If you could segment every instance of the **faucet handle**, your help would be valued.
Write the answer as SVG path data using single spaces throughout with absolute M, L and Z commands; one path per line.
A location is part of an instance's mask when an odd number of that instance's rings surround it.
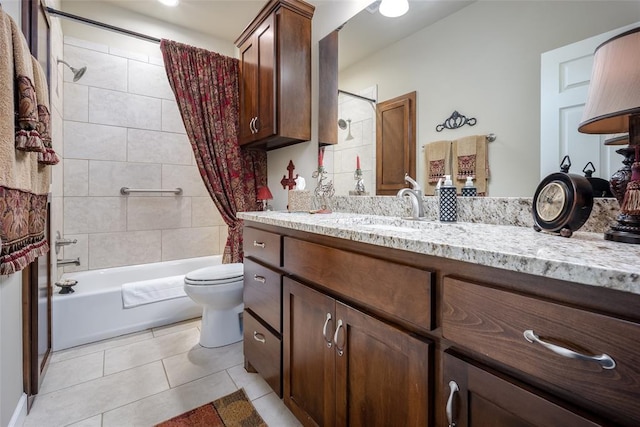
M 404 180 L 411 185 L 413 190 L 420 191 L 421 191 L 421 187 L 420 186 L 415 180 L 410 177 L 408 173 L 405 173 Z

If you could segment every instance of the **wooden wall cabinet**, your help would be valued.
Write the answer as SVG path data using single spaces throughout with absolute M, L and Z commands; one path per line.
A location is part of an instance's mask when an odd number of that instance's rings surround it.
M 240 54 L 240 124 L 239 139 L 240 145 L 262 148 L 269 150 L 311 140 L 311 21 L 315 7 L 300 0 L 270 0 L 236 41 Z
M 335 299 L 289 278 L 284 278 L 284 307 L 283 337 L 284 345 L 284 402 L 305 426 L 388 426 L 392 425 L 413 426 L 429 426 L 429 365 L 430 344 Z

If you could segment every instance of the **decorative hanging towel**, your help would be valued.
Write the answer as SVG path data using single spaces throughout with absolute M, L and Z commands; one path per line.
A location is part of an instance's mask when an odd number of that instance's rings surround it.
M 40 135 L 44 147 L 43 151 L 38 153 L 38 163 L 49 165 L 54 165 L 58 163 L 59 159 L 52 147 L 51 130 L 51 120 L 49 106 L 49 102 L 48 87 L 45 74 L 39 61 L 32 57 L 35 87 L 37 103 L 38 118 L 37 129 Z
M 41 138 L 37 129 L 38 119 L 38 114 L 36 94 L 33 76 L 33 68 L 31 56 L 26 40 L 20 29 L 14 21 L 10 19 L 11 26 L 13 58 L 16 88 L 16 127 L 15 148 L 19 150 L 41 152 L 45 150 Z
M 427 172 L 427 183 L 425 186 L 425 195 L 434 195 L 436 186 L 439 179 L 450 173 L 451 151 L 451 141 L 446 141 L 444 140 L 428 143 L 425 148 L 425 157 Z
M 17 99 L 30 101 L 30 98 L 24 98 L 14 91 L 18 78 L 14 71 L 14 52 L 18 50 L 25 51 L 24 37 L 14 37 L 12 27 L 18 28 L 11 18 L 0 8 L 0 83 L 0 148 L 0 275 L 8 275 L 21 270 L 37 257 L 46 254 L 49 248 L 45 235 L 47 196 L 50 178 L 50 167 L 38 166 L 37 153 L 15 150 L 16 135 L 15 118 Z M 35 117 L 31 114 L 24 116 L 24 123 L 34 127 L 37 122 L 37 109 Z M 19 49 L 14 47 L 14 40 L 18 40 L 21 45 Z M 31 67 L 31 55 L 25 57 Z
M 460 191 L 469 175 L 473 179 L 476 187 L 478 196 L 486 196 L 487 192 L 487 181 L 489 177 L 489 171 L 487 147 L 487 140 L 485 135 L 473 135 L 454 140 L 452 145 L 453 157 L 452 173 L 455 178 L 455 184 Z

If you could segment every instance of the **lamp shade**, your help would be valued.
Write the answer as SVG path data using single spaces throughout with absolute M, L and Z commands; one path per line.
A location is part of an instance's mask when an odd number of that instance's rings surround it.
M 595 53 L 591 79 L 582 120 L 578 128 L 581 133 L 603 134 L 627 132 L 629 127 L 629 115 L 640 113 L 640 27 L 619 35 L 603 43 L 596 49 Z
M 257 193 L 257 200 L 269 200 L 273 199 L 273 195 L 272 194 L 267 186 L 262 186 L 258 188 Z

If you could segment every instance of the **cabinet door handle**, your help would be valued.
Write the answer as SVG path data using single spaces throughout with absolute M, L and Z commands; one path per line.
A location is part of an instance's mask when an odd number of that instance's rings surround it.
M 323 337 L 326 343 L 328 348 L 332 348 L 332 344 L 331 337 L 327 338 L 327 327 L 329 322 L 332 318 L 331 314 L 327 312 L 325 323 L 324 321 L 323 330 Z
M 266 282 L 266 278 L 264 276 L 260 276 L 256 274 L 254 274 L 254 281 L 256 281 L 264 284 Z
M 249 123 L 251 133 L 254 134 L 256 133 L 254 127 L 254 123 L 256 119 L 256 117 L 255 117 L 251 119 L 250 124 Z
M 446 414 L 449 427 L 456 427 L 456 423 L 453 419 L 453 404 L 454 394 L 459 391 L 459 387 L 455 381 L 451 380 L 449 383 L 450 393 L 446 405 Z
M 337 326 L 334 334 L 333 341 L 337 351 L 338 355 L 341 356 L 344 354 L 344 344 L 341 348 L 338 344 L 338 336 L 339 332 L 343 325 L 343 323 L 341 319 L 339 319 L 337 323 Z
M 255 133 L 258 133 L 259 131 L 258 121 L 258 117 L 256 115 L 255 119 L 254 124 Z
M 265 342 L 266 344 L 266 340 L 263 334 L 256 331 L 253 332 L 253 337 L 255 340 L 260 342 L 264 344 Z
M 542 340 L 535 334 L 533 330 L 524 330 L 524 336 L 527 341 L 531 343 L 537 343 L 557 354 L 567 358 L 576 359 L 587 361 L 592 361 L 600 364 L 603 369 L 615 369 L 616 364 L 613 358 L 606 354 L 602 354 L 594 356 L 585 355 L 563 347 L 546 342 Z
M 258 242 L 254 240 L 253 242 L 253 246 L 256 247 L 265 248 L 265 243 L 263 242 Z

